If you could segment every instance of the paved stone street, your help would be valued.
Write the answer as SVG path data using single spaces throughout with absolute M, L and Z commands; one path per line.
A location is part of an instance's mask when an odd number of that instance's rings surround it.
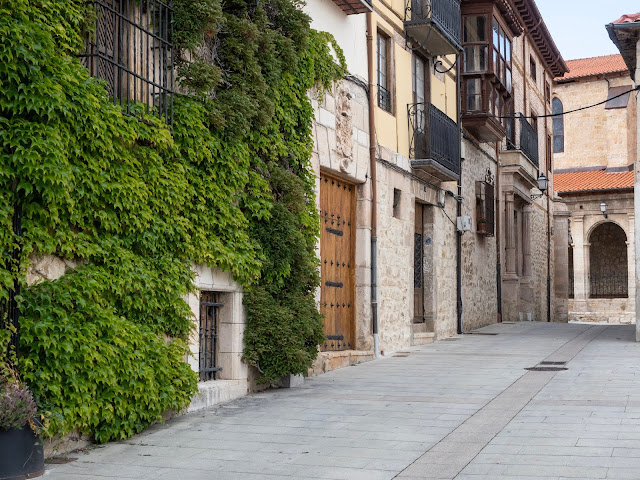
M 465 335 L 422 347 L 413 347 L 383 359 L 308 379 L 300 389 L 268 391 L 204 412 L 186 415 L 153 427 L 133 438 L 78 454 L 76 462 L 49 466 L 45 478 L 65 480 L 112 478 L 200 480 L 306 478 L 347 479 L 446 479 L 471 480 L 494 479 L 640 479 L 640 345 L 634 342 L 635 326 L 602 326 L 532 323 L 492 325 L 473 335 Z M 526 371 L 542 362 L 566 362 L 567 371 Z

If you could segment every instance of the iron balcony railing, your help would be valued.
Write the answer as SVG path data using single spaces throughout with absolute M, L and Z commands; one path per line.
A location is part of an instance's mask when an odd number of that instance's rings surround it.
M 598 274 L 589 274 L 590 294 L 590 298 L 628 298 L 628 278 L 627 274 Z
M 385 88 L 379 85 L 378 86 L 378 106 L 387 112 L 391 112 L 391 95 L 389 91 Z
M 418 25 L 428 23 L 435 23 L 453 41 L 456 46 L 459 46 L 461 42 L 461 13 L 460 0 L 406 0 L 405 9 L 405 25 Z
M 507 149 L 512 150 L 521 150 L 535 166 L 537 169 L 539 166 L 539 154 L 538 133 L 522 114 L 518 113 L 512 119 L 508 119 L 507 134 Z M 516 119 L 519 119 L 519 129 L 516 130 Z
M 432 104 L 423 103 L 409 104 L 408 111 L 410 126 L 410 153 L 411 159 L 430 159 L 434 160 L 444 167 L 457 175 L 460 175 L 460 133 L 458 125 L 444 113 Z

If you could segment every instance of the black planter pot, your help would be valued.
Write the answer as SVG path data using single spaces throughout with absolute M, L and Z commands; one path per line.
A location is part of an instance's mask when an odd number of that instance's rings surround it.
M 19 480 L 37 477 L 44 473 L 44 456 L 43 443 L 27 424 L 23 429 L 0 430 L 0 480 Z

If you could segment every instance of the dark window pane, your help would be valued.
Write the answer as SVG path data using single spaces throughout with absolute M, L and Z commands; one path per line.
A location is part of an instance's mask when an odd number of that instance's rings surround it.
M 476 45 L 478 46 L 464 46 L 464 73 L 470 73 L 485 72 L 487 69 L 487 46 Z
M 464 24 L 464 35 L 463 42 L 475 43 L 486 42 L 486 17 L 482 16 L 466 16 Z

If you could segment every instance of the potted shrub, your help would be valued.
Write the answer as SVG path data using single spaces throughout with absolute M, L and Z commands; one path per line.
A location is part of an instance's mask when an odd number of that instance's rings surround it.
M 477 232 L 480 233 L 486 233 L 487 231 L 487 227 L 485 218 L 479 217 L 477 223 Z
M 40 425 L 36 417 L 36 404 L 29 389 L 25 385 L 14 378 L 0 378 L 0 453 L 0 480 L 10 479 L 14 480 L 37 477 L 44 473 L 44 456 L 43 445 L 38 433 Z

